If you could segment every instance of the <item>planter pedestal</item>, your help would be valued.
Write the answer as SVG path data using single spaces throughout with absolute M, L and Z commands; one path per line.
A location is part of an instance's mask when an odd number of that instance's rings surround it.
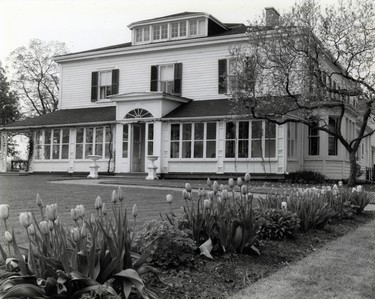
M 156 167 L 154 163 L 158 158 L 158 156 L 147 156 L 147 158 L 150 162 L 147 168 L 148 170 L 148 177 L 147 175 L 146 180 L 153 180 L 158 179 L 157 174 L 156 176 L 157 165 Z
M 101 158 L 101 156 L 95 155 L 89 155 L 88 158 L 94 161 L 93 162 L 89 167 L 90 169 L 90 175 L 89 173 L 88 178 L 96 179 L 99 178 L 98 171 L 98 169 L 100 166 L 96 164 L 96 161 Z

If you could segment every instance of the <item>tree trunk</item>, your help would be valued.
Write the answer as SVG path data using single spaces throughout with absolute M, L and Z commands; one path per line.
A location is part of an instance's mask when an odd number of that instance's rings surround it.
M 348 184 L 351 188 L 352 187 L 356 185 L 357 173 L 357 167 L 356 152 L 354 151 L 350 151 L 349 154 L 350 168 L 350 172 L 348 180 Z

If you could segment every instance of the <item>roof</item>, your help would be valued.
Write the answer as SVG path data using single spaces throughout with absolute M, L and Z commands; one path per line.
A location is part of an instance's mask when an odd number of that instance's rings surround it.
M 183 104 L 165 116 L 163 118 L 177 118 L 200 117 L 205 117 L 222 116 L 235 115 L 231 101 L 227 99 L 222 99 L 218 100 L 205 100 L 191 101 L 185 104 Z
M 128 27 L 133 27 L 133 26 L 147 22 L 147 23 L 151 22 L 155 22 L 162 21 L 173 18 L 180 18 L 189 17 L 195 15 L 209 15 L 203 12 L 181 12 L 183 13 L 178 13 L 160 17 L 149 19 L 142 20 L 134 22 L 128 25 Z
M 64 109 L 60 110 L 44 115 L 32 118 L 26 119 L 21 121 L 10 123 L 0 129 L 17 129 L 39 127 L 61 125 L 88 124 L 93 123 L 114 122 L 116 118 L 116 106 L 111 106 L 109 107 L 88 108 L 72 109 Z

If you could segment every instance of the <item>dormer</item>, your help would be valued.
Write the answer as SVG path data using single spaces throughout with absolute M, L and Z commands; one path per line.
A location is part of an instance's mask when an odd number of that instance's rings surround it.
M 227 26 L 219 21 L 211 15 L 201 12 L 185 12 L 181 13 L 132 23 L 128 26 L 132 31 L 132 45 L 156 43 L 168 41 L 181 40 L 203 37 L 224 32 L 228 30 Z

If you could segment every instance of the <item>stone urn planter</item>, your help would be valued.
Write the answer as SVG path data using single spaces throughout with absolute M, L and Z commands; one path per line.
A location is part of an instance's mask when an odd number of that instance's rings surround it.
M 94 162 L 89 166 L 90 170 L 90 175 L 89 173 L 88 178 L 96 179 L 99 178 L 98 171 L 99 165 L 97 165 L 96 161 L 100 159 L 102 157 L 98 155 L 88 155 L 88 158 L 92 160 Z
M 148 171 L 148 177 L 147 175 L 146 180 L 153 180 L 158 179 L 157 174 L 156 176 L 157 165 L 156 167 L 154 163 L 158 158 L 158 156 L 150 155 L 146 157 L 149 161 L 149 163 L 147 167 Z

